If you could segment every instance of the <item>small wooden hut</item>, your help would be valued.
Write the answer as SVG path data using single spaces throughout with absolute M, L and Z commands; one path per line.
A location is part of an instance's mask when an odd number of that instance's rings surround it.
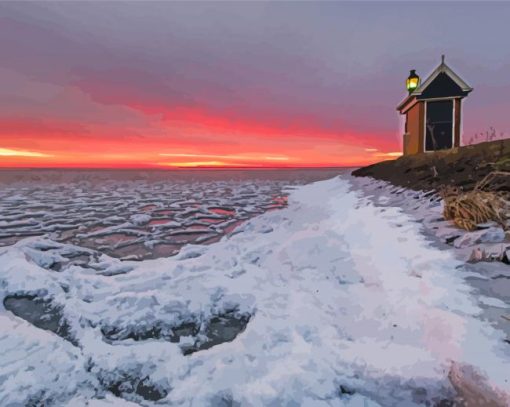
M 403 138 L 403 153 L 406 155 L 452 148 L 460 146 L 462 109 L 462 99 L 472 91 L 471 87 L 444 62 L 443 55 L 441 63 L 423 83 L 413 69 L 407 80 L 408 96 L 398 105 L 397 110 L 405 116 L 405 132 Z

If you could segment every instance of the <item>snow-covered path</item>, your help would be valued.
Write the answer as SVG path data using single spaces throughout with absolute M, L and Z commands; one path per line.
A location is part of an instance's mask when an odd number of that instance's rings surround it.
M 455 396 L 447 377 L 452 361 L 477 367 L 491 387 L 510 393 L 510 358 L 501 333 L 479 319 L 480 310 L 462 276 L 463 267 L 449 252 L 436 249 L 420 233 L 420 225 L 396 208 L 380 208 L 373 205 L 357 191 L 352 190 L 348 178 L 337 178 L 298 188 L 290 195 L 288 208 L 262 215 L 242 225 L 234 235 L 210 246 L 188 246 L 173 258 L 126 263 L 104 256 L 94 260 L 87 250 L 34 237 L 0 251 L 0 299 L 21 297 L 58 311 L 68 328 L 56 334 L 33 326 L 0 306 L 0 406 L 46 400 L 57 405 L 83 405 L 87 399 L 101 399 L 95 403 L 127 405 L 108 392 L 142 405 L 162 404 L 175 405 L 310 406 L 408 406 L 439 402 Z M 231 323 L 234 340 L 214 345 L 210 339 L 213 325 L 219 322 Z M 78 255 L 91 257 L 87 266 L 69 264 L 57 273 L 50 265 Z

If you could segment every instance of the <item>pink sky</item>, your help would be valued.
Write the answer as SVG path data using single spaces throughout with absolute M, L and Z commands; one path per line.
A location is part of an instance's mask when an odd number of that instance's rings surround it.
M 404 81 L 411 67 L 424 76 L 438 64 L 441 53 L 447 54 L 447 62 L 475 88 L 464 109 L 464 140 L 492 125 L 500 132 L 510 133 L 506 113 L 510 108 L 508 99 L 510 56 L 508 50 L 510 3 L 447 3 L 280 3 L 34 2 L 3 2 L 0 6 L 0 167 L 148 167 L 169 168 L 183 166 L 355 166 L 396 157 L 401 149 L 401 126 L 395 107 L 405 95 Z M 455 18 L 461 6 L 463 19 Z

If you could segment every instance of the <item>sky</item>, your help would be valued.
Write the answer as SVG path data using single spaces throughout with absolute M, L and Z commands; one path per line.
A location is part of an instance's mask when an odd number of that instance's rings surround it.
M 166 168 L 204 166 L 290 167 L 295 166 L 356 166 L 399 156 L 402 146 L 402 121 L 395 108 L 406 95 L 405 82 L 411 68 L 424 77 L 439 64 L 441 55 L 446 54 L 446 62 L 475 89 L 464 103 L 463 142 L 492 126 L 508 137 L 510 133 L 510 46 L 510 2 L 466 2 L 159 2 L 147 1 L 29 2 L 0 2 L 0 167 L 144 167 Z

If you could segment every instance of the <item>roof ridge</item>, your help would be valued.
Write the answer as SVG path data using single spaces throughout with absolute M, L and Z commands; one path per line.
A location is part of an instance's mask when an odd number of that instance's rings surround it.
M 444 73 L 448 75 L 463 91 L 468 92 L 473 90 L 458 74 L 454 72 L 452 68 L 444 62 L 444 57 L 441 62 L 432 72 L 420 85 L 420 86 L 411 93 L 411 95 L 421 95 L 423 92 L 433 81 L 440 73 Z

